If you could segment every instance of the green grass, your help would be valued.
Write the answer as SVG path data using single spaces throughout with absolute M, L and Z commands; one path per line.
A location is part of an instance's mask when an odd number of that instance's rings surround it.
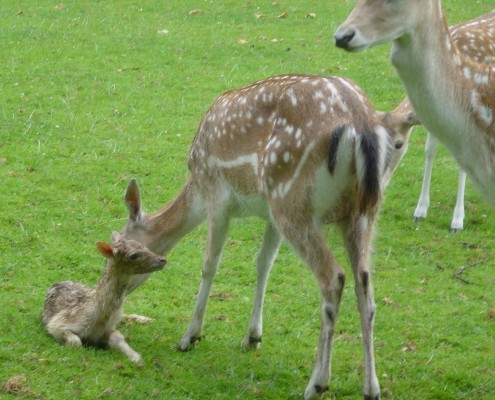
M 122 331 L 147 363 L 142 370 L 133 366 L 119 352 L 63 348 L 46 334 L 40 320 L 45 290 L 53 283 L 66 278 L 96 285 L 104 262 L 95 250 L 94 241 L 108 239 L 112 230 L 119 230 L 127 219 L 122 195 L 131 176 L 139 180 L 146 209 L 155 210 L 175 195 L 186 178 L 188 149 L 202 115 L 215 98 L 224 91 L 274 74 L 285 73 L 339 74 L 354 79 L 368 93 L 377 108 L 391 110 L 403 97 L 402 87 L 388 60 L 388 44 L 360 54 L 348 54 L 333 47 L 331 35 L 353 6 L 351 1 L 294 1 L 273 5 L 271 1 L 252 0 L 238 1 L 66 1 L 59 7 L 56 2 L 3 0 L 0 12 L 0 255 L 0 388 L 12 377 L 22 375 L 18 396 L 27 398 L 76 399 L 300 399 L 313 367 L 319 323 L 319 296 L 313 277 L 286 245 L 282 247 L 268 287 L 262 349 L 249 354 L 239 349 L 247 326 L 254 292 L 254 258 L 262 237 L 262 221 L 242 219 L 234 223 L 208 308 L 205 338 L 193 352 L 177 353 L 175 346 L 187 326 L 200 278 L 200 266 L 205 237 L 204 226 L 188 236 L 168 256 L 170 266 L 129 297 L 125 310 L 156 318 L 152 326 L 122 325 Z M 377 368 L 385 399 L 495 399 L 495 318 L 495 278 L 492 258 L 495 248 L 493 210 L 467 185 L 465 231 L 454 235 L 448 232 L 455 196 L 458 169 L 445 151 L 440 150 L 435 166 L 429 218 L 418 224 L 411 219 L 420 190 L 424 156 L 425 131 L 419 128 L 411 139 L 410 149 L 389 186 L 378 224 L 373 256 L 375 293 L 378 306 L 375 334 Z M 362 355 L 355 298 L 349 278 L 341 310 L 334 349 L 332 381 L 325 399 L 356 399 L 361 397 Z M 493 9 L 493 1 L 445 0 L 445 7 L 451 24 L 474 17 Z M 339 260 L 348 268 L 339 236 L 330 228 L 327 237 Z M 468 284 L 452 276 L 460 267 L 486 260 L 461 274 Z M 15 399 L 2 388 L 0 399 Z M 188 14 L 195 9 L 203 11 L 197 15 Z M 276 18 L 287 10 L 288 18 Z

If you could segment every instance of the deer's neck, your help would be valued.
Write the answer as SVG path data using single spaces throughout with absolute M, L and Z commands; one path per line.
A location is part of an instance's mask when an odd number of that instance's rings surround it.
M 158 254 L 167 254 L 175 245 L 178 241 L 204 220 L 205 216 L 204 203 L 195 189 L 191 177 L 176 198 L 171 201 L 164 207 L 155 213 L 146 216 L 146 225 L 148 233 L 150 237 L 147 247 Z
M 126 289 L 130 279 L 129 275 L 118 273 L 109 262 L 102 277 L 99 282 L 95 290 L 94 298 L 97 311 L 98 318 L 102 320 L 107 320 L 122 307 L 126 291 Z
M 495 80 L 489 66 L 480 65 L 465 59 L 455 46 L 450 35 L 440 5 L 440 1 L 428 2 L 431 9 L 425 11 L 421 21 L 409 35 L 405 35 L 393 43 L 391 59 L 406 89 L 409 98 L 423 125 L 446 146 L 460 165 L 467 171 L 484 196 L 493 198 L 493 193 L 488 193 L 487 188 L 493 186 L 495 175 L 494 154 L 490 151 L 484 151 L 493 140 L 495 133 L 493 118 L 493 95 L 489 96 L 490 80 Z

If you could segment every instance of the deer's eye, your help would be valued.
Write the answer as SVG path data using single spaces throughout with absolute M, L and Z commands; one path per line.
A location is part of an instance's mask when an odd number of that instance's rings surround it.
M 130 258 L 130 260 L 134 261 L 138 259 L 139 258 L 139 254 L 138 253 L 135 253 L 131 254 L 129 258 Z

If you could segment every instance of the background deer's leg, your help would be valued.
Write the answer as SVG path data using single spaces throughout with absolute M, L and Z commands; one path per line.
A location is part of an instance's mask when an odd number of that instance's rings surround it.
M 418 200 L 417 206 L 414 212 L 413 218 L 417 221 L 426 218 L 428 210 L 430 203 L 430 189 L 433 165 L 433 161 L 436 155 L 438 144 L 438 140 L 432 135 L 428 131 L 427 138 L 425 148 L 425 169 L 423 177 L 422 188 L 420 196 Z
M 452 232 L 457 232 L 463 230 L 463 223 L 465 214 L 464 207 L 465 181 L 466 183 L 466 172 L 459 168 L 458 187 L 457 194 L 456 203 L 450 228 Z

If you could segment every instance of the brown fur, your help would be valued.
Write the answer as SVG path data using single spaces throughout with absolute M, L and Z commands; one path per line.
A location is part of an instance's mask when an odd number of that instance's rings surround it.
M 115 328 L 122 317 L 122 307 L 129 282 L 131 277 L 137 274 L 144 274 L 154 272 L 162 269 L 166 262 L 164 258 L 153 253 L 135 240 L 122 240 L 118 234 L 114 234 L 112 243 L 97 242 L 98 249 L 107 260 L 105 271 L 96 288 L 91 288 L 78 282 L 64 281 L 54 284 L 47 292 L 44 306 L 43 321 L 49 333 L 64 345 L 80 346 L 84 344 L 101 347 L 115 347 L 124 352 L 129 359 L 136 363 L 141 363 L 141 356 L 128 346 L 123 337 Z
M 178 346 L 181 351 L 191 350 L 202 336 L 207 302 L 226 238 L 229 222 L 234 217 L 259 216 L 267 221 L 263 242 L 257 258 L 257 288 L 251 321 L 242 345 L 246 349 L 255 349 L 260 345 L 262 332 L 262 308 L 268 276 L 282 238 L 286 239 L 314 273 L 321 292 L 323 304 L 317 362 L 305 395 L 308 400 L 328 385 L 332 338 L 345 277 L 343 269 L 333 255 L 320 231 L 320 224 L 337 223 L 342 227 L 357 286 L 362 286 L 361 278 L 369 267 L 368 255 L 375 221 L 385 183 L 383 175 L 394 168 L 390 155 L 404 144 L 403 136 L 416 121 L 410 112 L 378 113 L 357 84 L 345 78 L 302 75 L 287 75 L 272 77 L 224 94 L 215 101 L 202 120 L 191 148 L 188 165 L 191 175 L 177 197 L 157 213 L 146 215 L 141 210 L 139 190 L 136 180 L 130 182 L 125 197 L 130 217 L 122 232 L 125 237 L 137 240 L 159 253 L 166 254 L 187 233 L 204 220 L 208 221 L 208 236 L 202 268 L 202 279 L 191 321 Z M 372 285 L 368 278 L 365 290 L 357 291 L 360 307 L 369 375 L 374 375 L 372 332 L 374 305 Z M 146 279 L 146 274 L 132 279 L 128 290 L 134 289 Z

